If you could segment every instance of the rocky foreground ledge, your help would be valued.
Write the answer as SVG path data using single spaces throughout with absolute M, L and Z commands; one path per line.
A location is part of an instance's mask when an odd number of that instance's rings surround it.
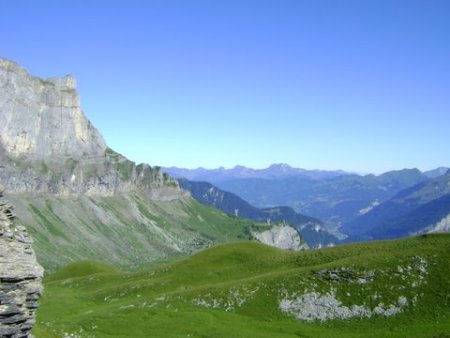
M 4 188 L 0 185 L 0 337 L 20 338 L 31 337 L 30 332 L 35 322 L 35 312 L 38 306 L 37 301 L 42 293 L 42 285 L 43 269 L 37 262 L 35 254 L 32 247 L 32 241 L 25 228 L 14 221 L 15 216 L 12 207 L 3 197 Z

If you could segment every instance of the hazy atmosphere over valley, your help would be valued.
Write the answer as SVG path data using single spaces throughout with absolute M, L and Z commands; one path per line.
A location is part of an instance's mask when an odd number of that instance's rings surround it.
M 450 337 L 450 164 L 448 156 L 450 113 L 450 2 L 442 0 L 242 1 L 103 1 L 9 0 L 2 2 L 0 26 L 0 338 L 277 337 Z

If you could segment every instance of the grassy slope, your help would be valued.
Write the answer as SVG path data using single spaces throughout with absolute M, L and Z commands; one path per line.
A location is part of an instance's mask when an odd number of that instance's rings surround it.
M 45 280 L 45 290 L 34 331 L 37 338 L 60 337 L 69 332 L 77 337 L 450 337 L 450 235 L 434 235 L 401 240 L 355 244 L 300 253 L 284 251 L 251 242 L 243 242 L 221 245 L 203 251 L 189 258 L 136 273 L 126 273 L 92 262 L 78 263 L 67 267 Z M 346 305 L 357 304 L 375 305 L 380 302 L 391 303 L 401 295 L 408 298 L 409 303 L 402 313 L 387 318 L 379 316 L 366 319 L 335 320 L 323 323 L 315 322 L 301 322 L 279 311 L 278 304 L 284 293 L 304 293 L 308 288 L 323 293 L 335 288 L 337 297 Z M 350 278 L 357 278 L 368 271 L 376 271 L 375 278 L 369 283 L 362 284 L 320 279 L 317 270 L 331 270 L 343 267 L 351 268 Z M 419 273 L 413 269 L 406 273 L 408 268 L 418 256 L 427 262 L 425 278 L 415 287 L 407 287 L 419 279 Z M 416 305 L 411 300 L 418 294 Z M 372 300 L 376 293 L 379 297 L 377 301 Z
M 81 260 L 92 259 L 110 263 L 128 270 L 160 260 L 165 260 L 187 255 L 214 244 L 248 238 L 249 230 L 254 225 L 250 222 L 231 217 L 213 208 L 204 206 L 191 198 L 185 198 L 166 202 L 153 201 L 138 194 L 132 195 L 119 195 L 108 197 L 94 197 L 82 196 L 60 197 L 13 195 L 9 196 L 22 223 L 26 225 L 35 242 L 34 246 L 40 263 L 50 272 L 68 263 Z

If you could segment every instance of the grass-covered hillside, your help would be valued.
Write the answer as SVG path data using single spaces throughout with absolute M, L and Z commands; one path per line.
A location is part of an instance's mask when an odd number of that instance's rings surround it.
M 207 249 L 189 258 L 150 268 L 140 272 L 128 273 L 96 262 L 86 261 L 69 265 L 45 279 L 45 292 L 38 311 L 37 324 L 33 330 L 37 338 L 64 337 L 306 337 L 450 337 L 450 235 L 431 235 L 401 240 L 355 244 L 299 253 L 290 252 L 247 241 L 221 245 Z
M 8 196 L 15 208 L 20 220 L 28 229 L 34 240 L 34 247 L 39 261 L 49 274 L 67 263 L 88 259 L 110 263 L 127 270 L 140 268 L 153 262 L 189 255 L 201 249 L 225 242 L 248 239 L 252 231 L 261 227 L 264 231 L 264 225 L 257 226 L 252 222 L 229 216 L 214 208 L 205 206 L 188 197 L 165 201 L 152 200 L 141 193 L 108 196 L 90 196 L 82 195 L 58 196 L 33 194 L 29 195 L 21 194 Z

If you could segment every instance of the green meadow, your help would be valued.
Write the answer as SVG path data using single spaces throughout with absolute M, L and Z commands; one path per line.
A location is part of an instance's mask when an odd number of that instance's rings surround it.
M 45 289 L 37 314 L 37 323 L 32 332 L 37 338 L 82 337 L 289 337 L 450 337 L 450 234 L 437 234 L 392 241 L 353 244 L 299 253 L 281 250 L 250 241 L 222 244 L 202 251 L 188 258 L 149 267 L 144 270 L 131 272 L 92 261 L 83 261 L 71 264 L 46 277 L 44 283 Z M 299 319 L 298 310 L 282 311 L 281 304 L 312 293 L 319 295 L 333 295 L 339 302 L 341 310 L 357 305 L 371 312 L 370 316 L 353 316 L 346 319 L 309 320 Z M 375 313 L 380 304 L 386 308 L 397 308 L 398 312 L 389 316 Z

